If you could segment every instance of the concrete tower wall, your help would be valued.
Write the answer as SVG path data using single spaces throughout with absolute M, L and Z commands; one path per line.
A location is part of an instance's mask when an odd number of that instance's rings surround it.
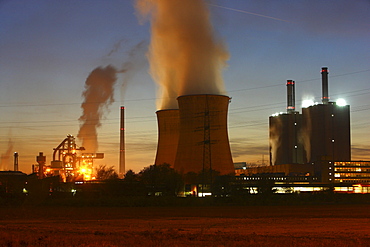
M 351 161 L 350 118 L 350 109 L 349 105 L 345 106 L 337 106 L 334 102 L 330 102 L 327 104 L 322 104 L 311 106 L 307 108 L 303 108 L 302 111 L 303 118 L 305 125 L 305 132 L 308 133 L 307 137 L 309 142 L 308 147 L 309 152 L 308 157 L 308 162 L 314 162 L 320 160 L 320 158 L 324 156 L 336 161 Z
M 306 162 L 304 151 L 304 147 L 302 141 L 301 135 L 302 123 L 302 115 L 297 112 L 291 112 L 293 113 L 280 114 L 276 116 L 269 116 L 269 127 L 270 149 L 270 165 L 293 164 L 302 164 Z
M 227 122 L 228 106 L 230 98 L 222 95 L 188 95 L 178 97 L 178 102 L 180 114 L 180 133 L 175 165 L 175 169 L 181 173 L 209 171 L 210 169 L 218 171 L 222 174 L 227 174 L 234 173 L 234 169 L 233 164 L 228 137 Z
M 177 151 L 179 135 L 179 109 L 170 109 L 168 110 L 160 110 L 156 112 L 157 116 L 158 130 L 158 141 L 157 152 L 155 162 L 155 164 L 159 165 L 164 163 L 169 164 L 173 167 L 175 162 L 175 159 Z

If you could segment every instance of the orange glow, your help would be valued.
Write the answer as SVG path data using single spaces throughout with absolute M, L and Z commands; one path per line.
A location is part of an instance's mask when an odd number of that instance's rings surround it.
M 84 165 L 79 168 L 79 172 L 78 173 L 82 176 L 83 180 L 91 180 L 92 176 L 92 171 L 93 171 L 92 167 L 87 165 Z

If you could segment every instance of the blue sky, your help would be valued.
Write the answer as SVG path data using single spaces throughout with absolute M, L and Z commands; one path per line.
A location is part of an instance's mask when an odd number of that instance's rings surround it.
M 102 120 L 102 125 L 98 130 L 99 152 L 104 152 L 106 157 L 100 164 L 118 165 L 119 149 L 119 106 L 126 105 L 126 168 L 138 171 L 154 162 L 157 141 L 156 100 L 157 85 L 148 73 L 147 50 L 150 40 L 150 23 L 139 21 L 132 1 L 109 0 L 105 1 L 1 0 L 0 7 L 0 154 L 5 154 L 7 150 L 19 153 L 20 170 L 29 173 L 39 152 L 44 152 L 49 163 L 54 149 L 69 134 L 77 136 L 81 112 L 82 94 L 87 76 L 97 67 L 111 65 L 121 69 L 130 63 L 130 70 L 124 74 L 120 74 L 115 87 L 114 102 L 108 106 Z M 296 80 L 296 105 L 300 106 L 302 99 L 310 97 L 319 103 L 321 95 L 320 68 L 326 65 L 329 69 L 329 94 L 332 100 L 343 96 L 351 107 L 352 137 L 352 159 L 370 160 L 370 82 L 370 2 L 365 0 L 348 1 L 344 0 L 286 0 L 282 1 L 268 0 L 257 1 L 241 0 L 217 0 L 208 2 L 215 34 L 224 41 L 230 54 L 227 68 L 223 72 L 225 87 L 232 100 L 229 109 L 229 136 L 234 162 L 249 162 L 261 164 L 261 160 L 268 161 L 268 117 L 273 113 L 286 111 L 286 79 Z M 12 160 L 2 164 L 3 169 L 11 169 Z

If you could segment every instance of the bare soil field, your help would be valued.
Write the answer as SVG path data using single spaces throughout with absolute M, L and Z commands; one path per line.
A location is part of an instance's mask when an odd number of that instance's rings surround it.
M 309 206 L 239 206 L 185 207 L 29 207 L 0 208 L 0 246 L 152 246 L 320 246 L 370 246 L 370 205 L 311 205 Z

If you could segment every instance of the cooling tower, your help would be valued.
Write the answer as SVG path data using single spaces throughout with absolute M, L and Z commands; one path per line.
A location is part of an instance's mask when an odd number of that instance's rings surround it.
M 187 95 L 178 97 L 178 101 L 180 116 L 180 132 L 177 153 L 174 168 L 181 173 L 185 174 L 189 172 L 193 172 L 198 173 L 213 170 L 220 172 L 221 175 L 234 173 L 234 169 L 233 164 L 228 137 L 227 122 L 228 106 L 230 97 L 221 95 L 206 95 Z
M 179 136 L 179 109 L 169 109 L 167 110 L 160 110 L 156 112 L 157 116 L 158 128 L 158 143 L 155 164 L 159 165 L 164 163 L 169 164 L 173 167 L 174 166 L 177 149 Z

